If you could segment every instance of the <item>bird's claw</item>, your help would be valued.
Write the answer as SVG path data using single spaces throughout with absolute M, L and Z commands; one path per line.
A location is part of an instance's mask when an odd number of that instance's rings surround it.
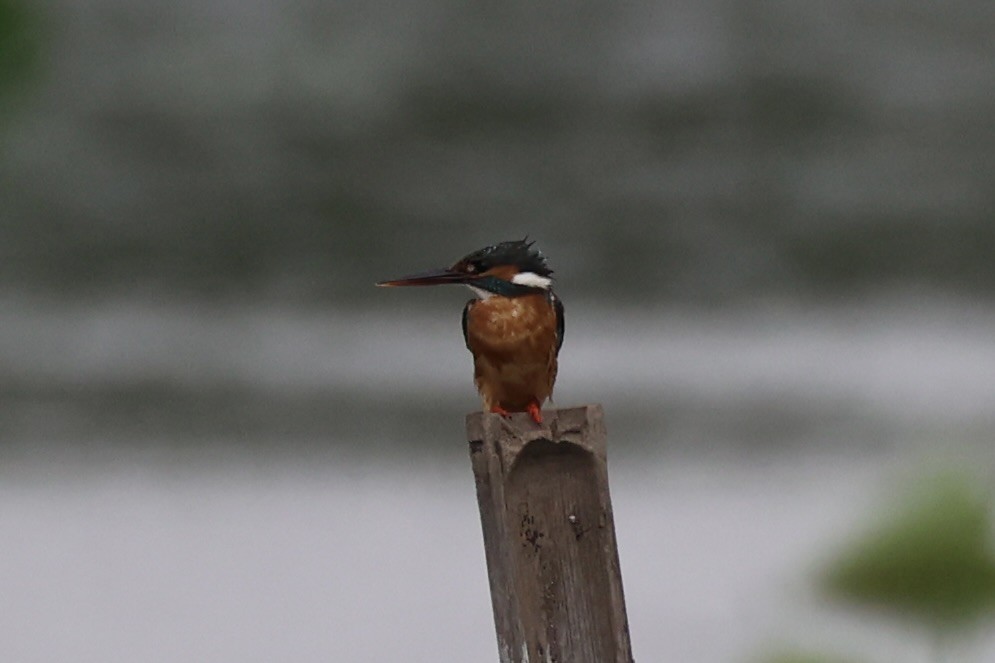
M 536 400 L 533 400 L 527 405 L 526 410 L 533 420 L 537 425 L 541 425 L 543 420 L 542 419 L 541 407 Z
M 532 400 L 526 407 L 526 411 L 534 422 L 540 426 L 543 422 L 540 404 L 536 400 Z M 498 405 L 490 407 L 490 412 L 498 414 L 506 419 L 511 416 L 511 412 Z

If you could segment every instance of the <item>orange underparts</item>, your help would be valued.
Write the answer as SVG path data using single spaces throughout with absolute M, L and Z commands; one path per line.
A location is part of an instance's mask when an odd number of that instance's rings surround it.
M 533 399 L 526 407 L 526 411 L 536 424 L 542 424 L 542 419 L 541 408 L 538 402 Z M 504 408 L 498 405 L 491 406 L 490 412 L 506 417 L 510 416 L 510 412 Z

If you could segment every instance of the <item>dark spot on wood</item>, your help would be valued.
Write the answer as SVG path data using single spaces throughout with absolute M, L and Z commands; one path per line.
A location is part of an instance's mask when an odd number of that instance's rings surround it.
M 584 528 L 580 521 L 576 515 L 571 514 L 568 518 L 572 531 L 573 530 L 576 542 L 580 540 L 586 530 Z
M 521 522 L 521 535 L 529 545 L 530 543 L 534 552 L 538 552 L 542 546 L 538 541 L 546 535 L 535 527 L 535 517 L 527 513 L 524 513 Z

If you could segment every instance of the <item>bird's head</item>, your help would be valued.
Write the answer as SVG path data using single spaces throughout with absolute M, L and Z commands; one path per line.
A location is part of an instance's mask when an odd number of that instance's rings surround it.
M 527 239 L 509 241 L 486 247 L 467 255 L 449 267 L 380 282 L 376 285 L 384 287 L 459 284 L 468 285 L 481 299 L 492 295 L 515 296 L 549 290 L 552 284 L 552 271 L 548 266 L 544 255 Z

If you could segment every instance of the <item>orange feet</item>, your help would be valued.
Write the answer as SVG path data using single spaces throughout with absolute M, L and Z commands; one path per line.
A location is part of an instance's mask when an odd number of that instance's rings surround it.
M 527 406 L 526 410 L 533 420 L 538 424 L 542 424 L 542 419 L 541 408 L 539 404 L 536 400 L 532 400 Z
M 539 404 L 536 400 L 532 400 L 526 407 L 525 410 L 536 424 L 542 424 L 542 419 L 541 408 Z M 512 413 L 499 405 L 495 405 L 490 408 L 490 412 L 493 413 L 499 414 L 504 417 L 510 417 Z
M 507 410 L 498 405 L 491 406 L 490 412 L 493 413 L 499 414 L 504 417 L 509 417 L 511 413 Z

